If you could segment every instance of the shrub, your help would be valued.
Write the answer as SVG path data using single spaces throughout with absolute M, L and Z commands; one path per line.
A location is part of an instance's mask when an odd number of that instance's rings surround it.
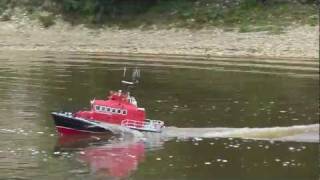
M 39 16 L 38 18 L 42 25 L 46 28 L 47 28 L 55 24 L 55 19 L 54 15 L 50 14 L 44 14 L 46 15 L 42 14 L 44 15 L 39 15 Z
M 7 21 L 11 20 L 11 16 L 12 16 L 10 11 L 9 10 L 5 10 L 7 11 L 4 11 L 0 17 L 0 20 L 3 21 Z
M 0 16 L 0 20 L 3 21 L 7 21 L 11 20 L 11 15 L 9 14 L 2 14 L 4 15 Z

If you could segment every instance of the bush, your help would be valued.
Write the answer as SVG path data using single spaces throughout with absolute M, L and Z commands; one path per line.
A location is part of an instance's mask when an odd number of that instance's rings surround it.
M 0 16 L 0 20 L 3 21 L 7 21 L 11 20 L 11 15 L 9 14 L 2 14 L 4 15 Z
M 50 14 L 46 14 L 44 15 L 39 15 L 39 16 L 38 18 L 42 25 L 46 28 L 47 28 L 55 24 L 55 19 L 54 15 Z
M 0 17 L 0 20 L 3 21 L 7 21 L 11 20 L 11 16 L 12 16 L 10 12 L 11 11 L 6 10 L 8 11 L 4 11 Z

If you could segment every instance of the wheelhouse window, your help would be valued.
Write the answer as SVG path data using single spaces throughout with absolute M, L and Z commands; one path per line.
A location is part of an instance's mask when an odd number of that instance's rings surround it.
M 114 114 L 127 115 L 127 110 L 125 109 L 120 109 L 108 107 L 104 106 L 96 105 L 94 107 L 95 111 L 101 112 L 104 113 L 110 113 Z
M 127 115 L 127 110 L 123 110 L 122 113 L 123 115 Z

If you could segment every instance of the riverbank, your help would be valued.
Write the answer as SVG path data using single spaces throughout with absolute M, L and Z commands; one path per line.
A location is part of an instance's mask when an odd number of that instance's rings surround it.
M 208 56 L 248 56 L 278 58 L 297 58 L 302 59 L 306 58 L 319 59 L 319 26 L 305 26 L 288 27 L 280 33 L 272 33 L 268 31 L 252 32 L 243 33 L 235 30 L 231 31 L 225 31 L 221 29 L 209 28 L 197 30 L 179 29 L 157 29 L 156 27 L 146 30 L 137 28 L 135 29 L 101 28 L 97 29 L 90 29 L 83 26 L 72 26 L 63 22 L 58 22 L 53 26 L 47 29 L 35 22 L 29 23 L 22 22 L 20 17 L 19 21 L 8 21 L 0 22 L 0 50 L 31 50 L 54 51 L 73 51 L 96 52 L 122 53 L 135 54 L 164 54 L 185 55 Z

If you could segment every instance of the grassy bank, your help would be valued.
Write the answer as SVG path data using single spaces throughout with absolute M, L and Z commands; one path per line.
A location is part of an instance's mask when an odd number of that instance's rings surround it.
M 218 27 L 228 30 L 237 29 L 241 32 L 256 31 L 266 31 L 278 32 L 284 27 L 292 25 L 318 25 L 319 17 L 316 2 L 315 0 L 303 0 L 299 1 L 283 0 L 235 0 L 231 1 L 219 0 L 135 0 L 135 3 L 131 0 L 112 0 L 108 1 L 98 0 L 48 0 L 44 1 L 32 0 L 26 0 L 22 1 L 14 0 L 0 0 L 0 9 L 1 19 L 7 22 L 14 13 L 14 9 L 22 9 L 28 16 L 38 20 L 46 27 L 54 25 L 57 18 L 61 18 L 72 24 L 85 24 L 92 27 L 101 26 L 117 26 L 121 28 L 150 28 L 154 27 L 167 28 L 175 28 L 179 27 L 188 28 Z

